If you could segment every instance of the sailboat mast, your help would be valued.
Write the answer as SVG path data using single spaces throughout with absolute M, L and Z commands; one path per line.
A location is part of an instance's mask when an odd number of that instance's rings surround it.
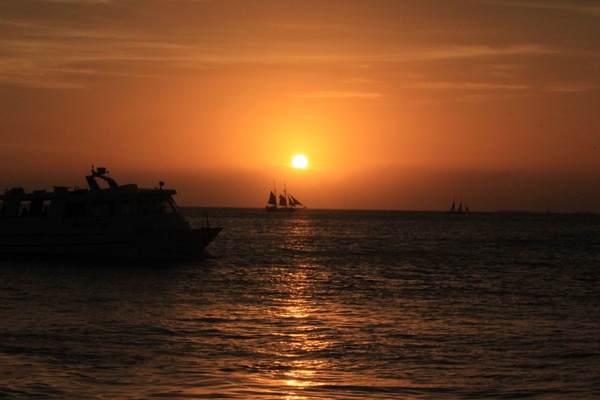
M 278 208 L 277 201 L 277 197 L 276 188 L 275 179 L 273 179 L 274 190 L 275 202 L 274 206 L 276 210 Z

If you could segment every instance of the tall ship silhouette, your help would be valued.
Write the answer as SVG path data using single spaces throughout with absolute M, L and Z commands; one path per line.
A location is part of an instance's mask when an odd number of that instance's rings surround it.
M 266 208 L 265 209 L 269 212 L 293 212 L 300 208 L 306 208 L 300 201 L 288 193 L 284 182 L 283 194 L 277 195 L 275 184 L 274 185 L 274 189 L 270 193 Z

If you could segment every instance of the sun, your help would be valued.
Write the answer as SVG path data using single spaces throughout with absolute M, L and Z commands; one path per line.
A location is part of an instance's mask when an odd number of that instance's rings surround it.
M 300 154 L 296 155 L 292 158 L 292 166 L 297 169 L 305 169 L 308 165 L 308 160 L 304 155 Z

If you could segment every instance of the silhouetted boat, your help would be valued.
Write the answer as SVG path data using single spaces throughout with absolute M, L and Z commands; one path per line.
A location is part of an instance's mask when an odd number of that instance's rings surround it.
M 467 205 L 465 201 L 464 205 L 465 207 L 463 211 L 463 204 L 462 197 L 459 201 L 459 204 L 457 208 L 456 206 L 455 199 L 454 197 L 451 207 L 447 212 L 450 213 L 459 214 L 468 213 L 469 211 L 468 205 Z
M 292 196 L 287 194 L 287 191 L 284 183 L 283 195 L 280 194 L 277 198 L 276 188 L 272 191 L 270 193 L 268 201 L 267 206 L 265 207 L 268 212 L 293 212 L 302 206 L 301 208 L 306 208 L 301 202 Z
M 53 191 L 39 190 L 27 193 L 21 188 L 12 188 L 0 197 L 2 204 L 0 215 L 0 254 L 45 255 L 82 255 L 98 257 L 167 258 L 199 257 L 205 248 L 218 234 L 222 228 L 210 228 L 207 216 L 199 228 L 193 228 L 183 216 L 172 197 L 177 191 L 163 188 L 164 183 L 160 181 L 158 189 L 140 189 L 136 184 L 118 185 L 112 178 L 108 177 L 106 168 L 92 168 L 92 173 L 86 177 L 88 189 L 61 187 L 54 187 Z M 101 188 L 99 181 L 103 181 L 108 187 Z

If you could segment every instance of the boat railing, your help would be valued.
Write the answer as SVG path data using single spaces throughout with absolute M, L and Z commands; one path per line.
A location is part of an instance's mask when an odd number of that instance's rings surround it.
M 210 224 L 208 215 L 207 211 L 203 211 L 202 216 L 202 220 L 201 227 L 206 228 L 210 228 Z

